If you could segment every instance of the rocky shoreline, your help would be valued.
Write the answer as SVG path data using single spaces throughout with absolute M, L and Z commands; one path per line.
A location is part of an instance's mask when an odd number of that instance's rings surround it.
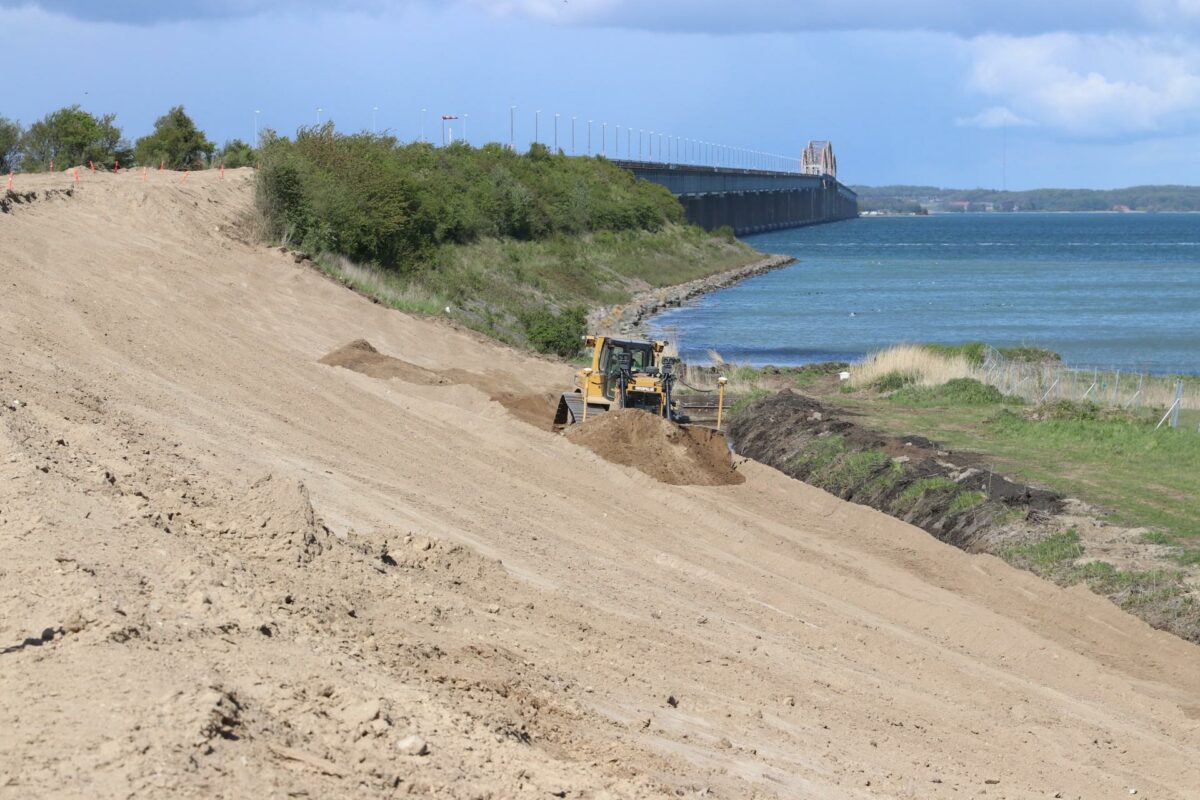
M 745 279 L 795 263 L 796 259 L 790 256 L 772 255 L 735 269 L 676 285 L 654 289 L 636 294 L 626 304 L 597 308 L 588 315 L 588 332 L 609 335 L 632 335 L 641 336 L 645 334 L 645 324 L 652 316 L 669 308 L 676 307 L 698 296 L 720 289 L 727 288 Z

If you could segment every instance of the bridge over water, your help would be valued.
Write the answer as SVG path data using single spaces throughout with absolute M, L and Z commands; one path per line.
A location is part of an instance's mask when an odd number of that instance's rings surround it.
M 636 177 L 662 185 L 679 198 L 688 221 L 711 230 L 727 225 L 740 235 L 852 218 L 858 215 L 857 195 L 831 175 L 754 169 L 622 160 L 617 159 L 614 163 L 633 172 Z

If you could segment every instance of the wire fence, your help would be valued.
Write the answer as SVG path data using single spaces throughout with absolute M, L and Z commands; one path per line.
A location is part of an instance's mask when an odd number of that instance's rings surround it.
M 1159 427 L 1191 427 L 1200 431 L 1200 378 L 1162 375 L 1147 372 L 1077 368 L 1056 362 L 1025 362 L 1008 359 L 990 347 L 978 372 L 980 381 L 997 387 L 1003 394 L 1020 397 L 1033 405 L 1062 400 L 1080 403 L 1088 402 L 1103 408 L 1119 409 L 1157 416 L 1155 420 Z

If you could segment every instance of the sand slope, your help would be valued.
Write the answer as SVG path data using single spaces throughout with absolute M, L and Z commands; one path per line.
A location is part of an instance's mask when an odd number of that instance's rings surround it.
M 252 200 L 252 175 L 236 170 L 225 175 L 88 176 L 80 191 L 0 212 L 0 797 L 326 797 L 417 793 L 451 797 L 1043 797 L 1200 797 L 1200 649 L 1152 629 L 1083 589 L 1063 591 L 989 557 L 965 555 L 914 528 L 747 463 L 740 486 L 670 486 L 518 420 L 497 399 L 552 393 L 569 382 L 569 369 L 370 304 L 276 251 L 240 242 L 236 221 Z M 408 367 L 389 376 L 319 362 L 360 338 Z M 19 190 L 67 185 L 67 178 L 17 177 Z

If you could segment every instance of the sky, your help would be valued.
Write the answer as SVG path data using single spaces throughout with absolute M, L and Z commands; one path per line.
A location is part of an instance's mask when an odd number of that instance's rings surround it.
M 299 126 L 331 120 L 343 131 L 385 130 L 403 139 L 441 139 L 441 115 L 459 116 L 446 124 L 475 144 L 509 140 L 511 120 L 519 147 L 535 137 L 552 145 L 556 113 L 559 147 L 569 152 L 573 116 L 577 152 L 586 152 L 587 120 L 592 120 L 592 149 L 598 152 L 603 124 L 606 154 L 625 154 L 631 130 L 650 132 L 795 157 L 810 138 L 832 140 L 843 182 L 1022 189 L 1048 186 L 1105 188 L 1154 183 L 1200 184 L 1200 0 L 553 0 L 0 0 L 0 30 L 8 66 L 0 96 L 0 115 L 28 123 L 63 105 L 79 104 L 95 114 L 113 112 L 129 138 L 144 135 L 168 108 L 181 103 L 215 142 L 254 138 L 256 126 L 291 136 Z M 621 127 L 620 153 L 613 151 L 616 126 Z

